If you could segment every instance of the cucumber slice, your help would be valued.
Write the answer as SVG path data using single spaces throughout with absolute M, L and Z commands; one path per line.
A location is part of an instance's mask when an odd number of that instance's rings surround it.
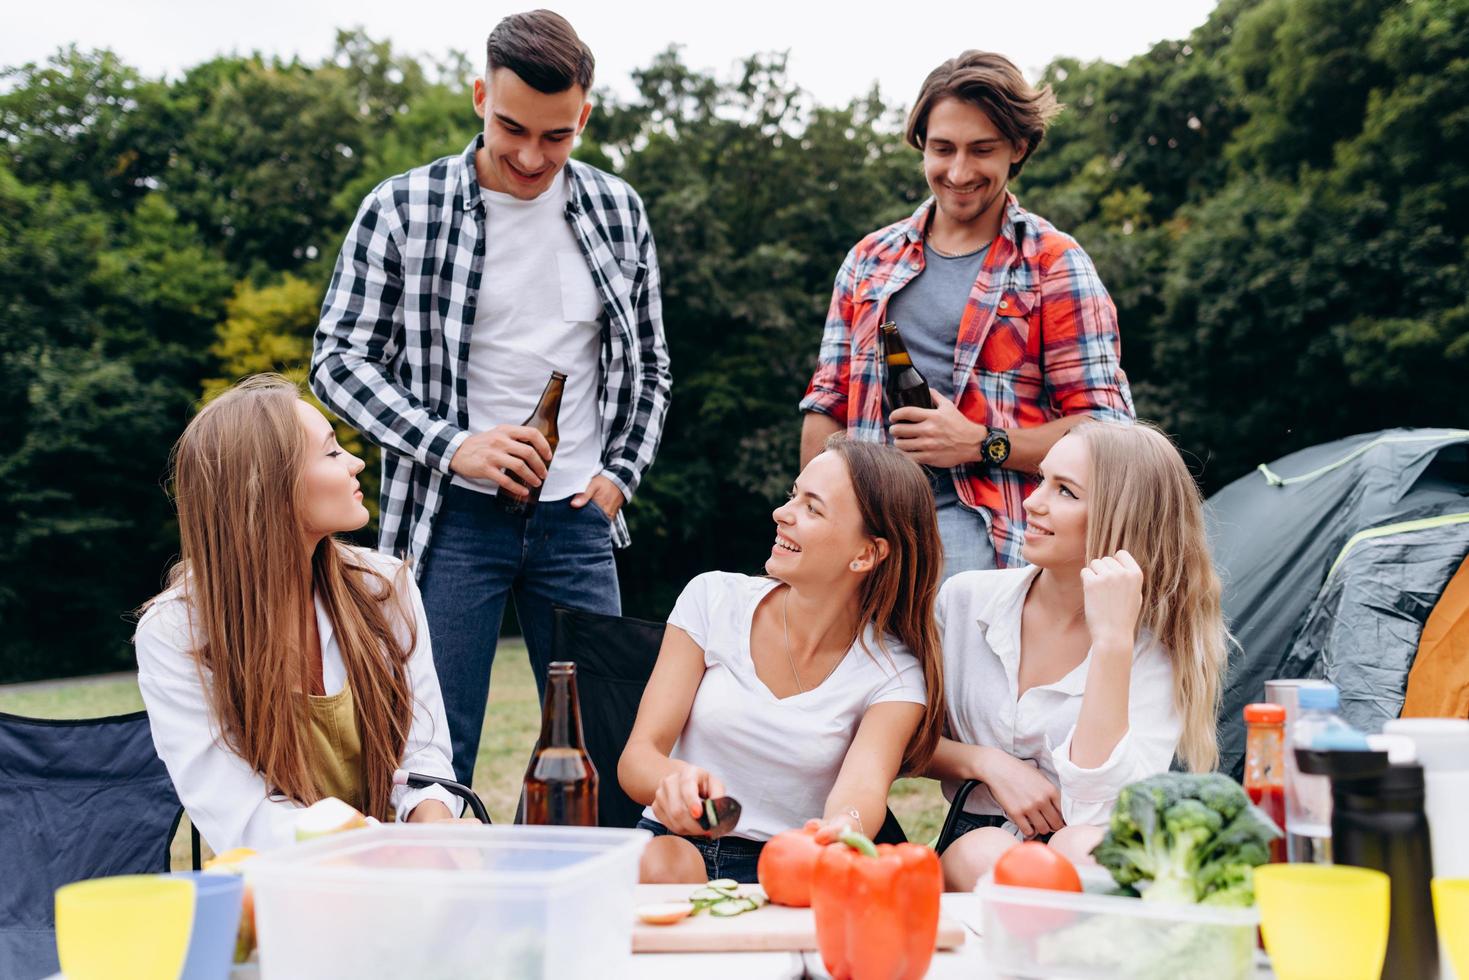
M 706 887 L 697 890 L 690 895 L 689 900 L 697 904 L 709 904 L 727 900 L 733 897 L 732 893 Z
M 737 892 L 739 887 L 739 883 L 733 879 L 723 878 L 708 881 L 705 887 L 727 892 Z
M 731 898 L 708 907 L 711 915 L 726 917 L 742 914 L 746 912 L 753 911 L 758 907 L 752 900 L 744 898 Z

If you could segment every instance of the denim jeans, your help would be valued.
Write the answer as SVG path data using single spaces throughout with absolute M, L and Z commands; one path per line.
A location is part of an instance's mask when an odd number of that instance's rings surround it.
M 978 513 L 965 508 L 960 504 L 949 474 L 945 472 L 935 479 L 935 494 L 939 532 L 944 552 L 944 565 L 941 582 L 960 572 L 975 570 L 993 569 L 997 567 L 994 545 L 986 520 Z
M 467 785 L 471 781 L 487 704 L 490 676 L 507 596 L 512 594 L 539 692 L 543 701 L 551 649 L 553 604 L 617 616 L 621 610 L 617 574 L 612 552 L 610 520 L 593 501 L 579 509 L 570 507 L 569 499 L 539 503 L 529 519 L 508 515 L 492 495 L 450 485 L 435 523 L 420 582 L 451 738 L 455 778 Z
M 709 880 L 728 879 L 747 884 L 758 882 L 758 861 L 764 842 L 730 836 L 715 839 L 699 836 L 686 836 L 682 839 L 689 841 L 699 852 L 705 863 L 706 875 Z M 655 837 L 673 834 L 658 821 L 643 816 L 636 827 L 652 832 Z

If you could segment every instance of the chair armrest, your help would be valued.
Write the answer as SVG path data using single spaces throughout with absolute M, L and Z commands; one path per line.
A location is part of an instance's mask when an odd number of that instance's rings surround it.
M 959 817 L 962 813 L 968 797 L 974 789 L 981 785 L 979 780 L 969 779 L 961 783 L 956 792 L 946 816 L 945 821 L 935 846 L 936 851 L 941 855 L 956 836 Z

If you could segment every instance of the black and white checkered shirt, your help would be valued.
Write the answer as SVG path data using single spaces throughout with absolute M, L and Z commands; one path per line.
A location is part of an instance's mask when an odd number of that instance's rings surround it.
M 482 134 L 461 155 L 446 157 L 384 181 L 365 199 L 345 240 L 323 305 L 310 373 L 311 388 L 322 401 L 383 449 L 379 549 L 410 558 L 421 568 L 455 451 L 470 434 L 466 382 L 472 330 L 485 256 L 485 213 L 474 162 Z M 669 401 L 671 378 L 662 322 L 659 272 L 653 239 L 643 202 L 626 182 L 578 161 L 569 161 L 570 199 L 565 216 L 586 260 L 603 303 L 599 409 L 603 432 L 602 473 L 630 499 L 656 453 Z M 621 548 L 631 541 L 620 510 L 612 530 L 614 544 Z

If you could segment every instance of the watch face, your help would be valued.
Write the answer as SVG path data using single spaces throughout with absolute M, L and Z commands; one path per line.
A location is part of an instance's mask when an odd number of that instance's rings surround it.
M 1007 460 L 1009 453 L 1009 444 L 1003 437 L 992 437 L 986 441 L 984 449 L 989 463 L 1000 464 Z

